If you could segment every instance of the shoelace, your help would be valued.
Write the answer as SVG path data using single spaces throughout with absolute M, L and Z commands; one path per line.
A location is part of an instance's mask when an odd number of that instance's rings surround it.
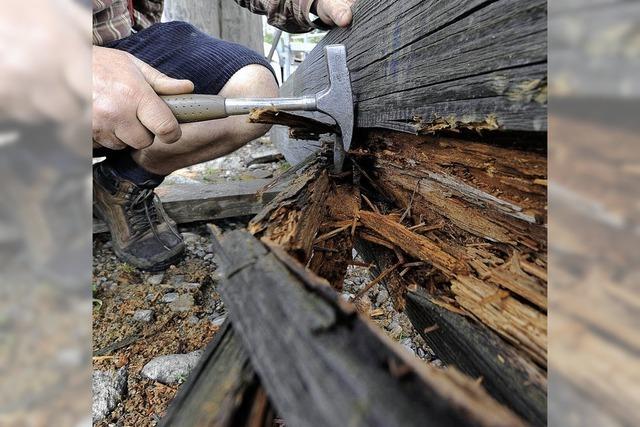
M 150 228 L 154 236 L 162 245 L 167 250 L 171 250 L 159 235 L 157 227 L 160 223 L 158 216 L 158 212 L 172 233 L 179 239 L 181 239 L 180 235 L 171 224 L 171 221 L 162 208 L 159 208 L 160 200 L 158 196 L 154 193 L 153 189 L 133 189 L 128 197 L 133 197 L 126 208 L 130 215 L 130 222 L 134 238 L 143 234 Z

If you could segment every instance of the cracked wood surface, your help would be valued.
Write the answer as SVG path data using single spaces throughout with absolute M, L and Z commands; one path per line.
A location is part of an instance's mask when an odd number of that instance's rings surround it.
M 403 1 L 362 0 L 355 4 L 353 26 L 331 31 L 282 87 L 282 95 L 309 95 L 319 92 L 329 83 L 322 49 L 324 45 L 340 43 L 346 46 L 356 109 L 356 128 L 385 128 L 415 133 L 429 133 L 445 129 L 546 131 L 547 77 L 547 10 L 545 0 L 435 1 L 411 0 Z

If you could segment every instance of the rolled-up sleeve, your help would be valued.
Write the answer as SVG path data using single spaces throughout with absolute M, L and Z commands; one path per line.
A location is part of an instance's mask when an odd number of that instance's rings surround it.
M 308 32 L 314 29 L 329 29 L 320 20 L 311 21 L 310 14 L 313 0 L 235 0 L 237 4 L 257 14 L 266 15 L 269 24 L 290 33 L 301 33 Z

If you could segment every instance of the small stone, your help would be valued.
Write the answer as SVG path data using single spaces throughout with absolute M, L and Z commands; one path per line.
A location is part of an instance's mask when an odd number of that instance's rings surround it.
M 349 302 L 354 298 L 354 295 L 350 293 L 345 293 L 347 292 L 340 294 L 340 296 L 344 301 Z
M 200 258 L 203 258 L 206 254 L 204 250 L 199 250 L 197 251 L 196 252 L 196 256 Z
M 178 288 L 181 289 L 183 289 L 189 291 L 196 291 L 200 289 L 202 284 L 194 282 L 190 282 L 188 283 L 184 283 L 180 284 Z
M 431 365 L 436 367 L 438 368 L 442 368 L 444 366 L 442 361 L 439 359 L 435 359 L 430 362 Z
M 111 249 L 112 247 L 112 241 L 110 240 L 106 242 L 103 246 L 104 249 Z
M 379 306 L 384 304 L 389 297 L 389 294 L 387 290 L 386 289 L 382 289 L 378 294 L 376 300 L 376 305 L 378 305 Z
M 188 324 L 195 325 L 199 323 L 200 319 L 197 317 L 193 315 L 187 319 Z
M 147 323 L 152 321 L 154 316 L 154 314 L 153 310 L 136 310 L 133 315 L 133 320 Z
M 143 377 L 169 385 L 185 381 L 191 371 L 197 364 L 203 352 L 201 349 L 193 352 L 185 354 L 177 354 L 160 356 L 155 358 L 150 361 L 142 368 L 141 373 Z
M 425 352 L 421 349 L 423 348 L 418 348 L 417 350 L 417 354 L 420 358 L 424 358 L 425 356 Z
M 215 252 L 214 245 L 212 244 L 208 244 L 210 245 L 207 245 L 206 249 L 205 249 L 208 253 L 213 254 Z
M 159 273 L 161 274 L 156 274 L 151 276 L 147 279 L 147 283 L 154 286 L 161 284 L 164 278 L 164 273 Z
M 387 325 L 386 329 L 390 331 L 391 331 L 401 326 L 395 321 L 393 321 Z
M 125 366 L 116 371 L 94 371 L 92 374 L 92 393 L 93 397 L 92 404 L 92 417 L 94 424 L 108 416 L 122 400 L 126 392 L 127 380 L 127 370 Z
M 200 238 L 199 234 L 188 232 L 182 232 L 182 237 L 185 243 L 195 243 L 199 242 Z
M 396 326 L 396 327 L 390 330 L 390 334 L 392 338 L 397 339 L 401 335 L 403 331 L 401 326 L 399 325 Z
M 184 282 L 184 275 L 175 275 L 171 278 L 170 283 L 171 285 L 176 286 L 177 286 Z
M 214 316 L 210 316 L 212 326 L 221 327 L 224 322 L 225 322 L 226 318 L 227 317 L 223 315 L 213 318 L 212 317 Z
M 404 339 L 400 341 L 400 344 L 406 348 L 408 348 L 413 354 L 413 344 L 411 339 L 409 338 L 404 338 Z
M 213 259 L 214 255 L 211 253 L 207 253 L 204 257 L 203 259 L 206 261 L 208 261 L 212 259 Z
M 162 303 L 171 303 L 177 300 L 179 294 L 171 292 L 173 293 L 168 293 L 163 296 L 161 300 Z
M 191 310 L 194 304 L 194 297 L 190 294 L 181 294 L 174 300 L 169 305 L 170 309 L 176 312 L 185 312 Z
M 154 293 L 150 293 L 146 295 L 145 300 L 149 302 L 154 300 L 155 299 L 155 295 Z

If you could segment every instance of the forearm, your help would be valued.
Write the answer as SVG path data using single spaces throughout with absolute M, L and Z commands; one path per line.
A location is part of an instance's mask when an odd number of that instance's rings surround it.
M 235 0 L 237 4 L 248 9 L 252 12 L 257 14 L 266 15 L 269 24 L 290 33 L 302 33 L 310 31 L 316 28 L 326 29 L 327 28 L 320 20 L 311 21 L 310 17 L 311 7 L 315 0 Z

